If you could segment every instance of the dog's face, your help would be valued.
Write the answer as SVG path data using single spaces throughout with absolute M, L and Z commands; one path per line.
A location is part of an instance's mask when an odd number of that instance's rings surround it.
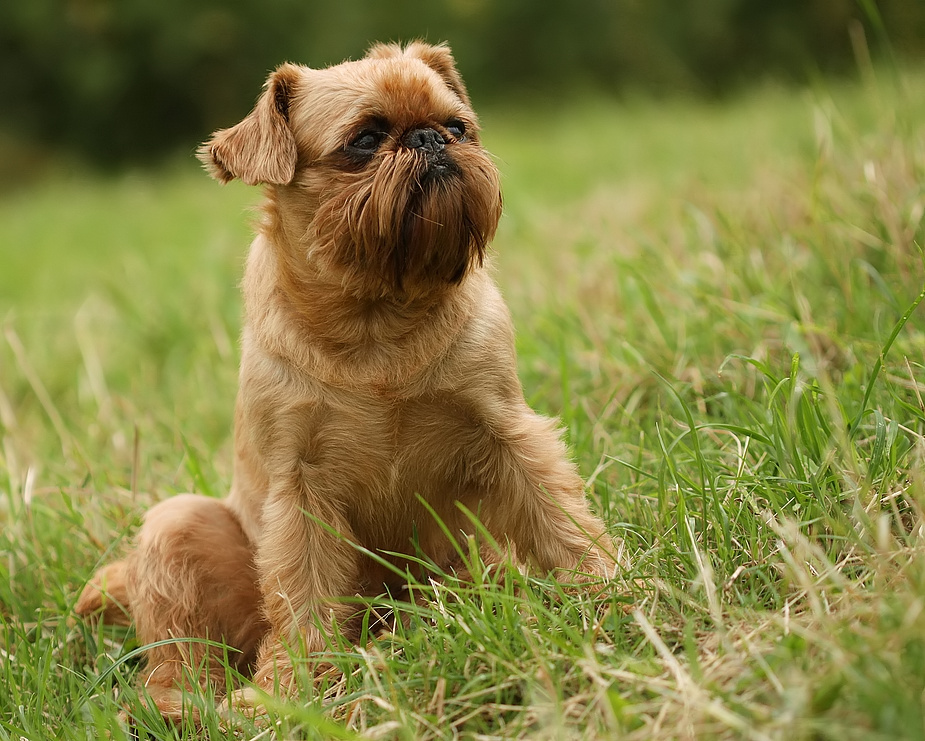
M 477 120 L 448 48 L 416 43 L 403 49 L 393 45 L 374 47 L 364 59 L 320 70 L 285 64 L 270 75 L 254 111 L 237 126 L 217 132 L 198 153 L 212 175 L 224 183 L 236 177 L 249 184 L 266 183 L 282 219 L 293 219 L 303 226 L 304 255 L 340 273 L 345 286 L 356 293 L 386 295 L 418 293 L 461 281 L 472 266 L 480 264 L 501 215 L 501 197 L 497 169 L 479 142 Z

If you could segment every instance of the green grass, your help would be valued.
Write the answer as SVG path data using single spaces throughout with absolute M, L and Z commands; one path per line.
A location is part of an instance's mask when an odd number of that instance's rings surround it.
M 497 276 L 517 322 L 521 374 L 530 403 L 562 418 L 596 508 L 605 518 L 628 566 L 598 604 L 517 572 L 428 587 L 429 607 L 411 609 L 394 636 L 333 646 L 331 660 L 342 670 L 304 687 L 300 703 L 272 707 L 276 736 L 248 722 L 224 732 L 209 697 L 200 698 L 208 738 L 599 738 L 925 739 L 925 325 L 920 301 L 925 282 L 925 73 L 913 69 L 894 82 L 834 85 L 800 93 L 767 87 L 724 105 L 599 101 L 547 110 L 487 112 L 485 137 L 504 173 L 506 212 L 495 246 Z M 188 161 L 165 170 L 104 180 L 63 176 L 0 199 L 0 739 L 128 738 L 116 717 L 124 705 L 136 715 L 142 738 L 171 738 L 171 733 L 139 703 L 132 683 L 139 659 L 131 631 L 93 628 L 74 619 L 71 608 L 86 578 L 129 539 L 147 505 L 182 490 L 221 495 L 229 485 L 240 307 L 237 287 L 257 192 L 235 184 L 220 190 Z

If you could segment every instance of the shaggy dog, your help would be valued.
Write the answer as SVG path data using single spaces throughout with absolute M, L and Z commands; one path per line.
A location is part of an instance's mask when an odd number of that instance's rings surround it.
M 262 690 L 286 692 L 293 688 L 292 654 L 325 652 L 334 626 L 348 637 L 358 635 L 353 597 L 401 591 L 401 572 L 417 569 L 413 557 L 422 553 L 440 567 L 452 569 L 460 540 L 476 535 L 473 512 L 499 547 L 482 546 L 486 561 L 515 557 L 545 573 L 570 572 L 567 578 L 607 579 L 615 569 L 602 523 L 589 512 L 581 481 L 553 422 L 528 408 L 517 376 L 511 318 L 484 262 L 501 213 L 500 176 L 480 142 L 477 119 L 448 47 L 417 44 L 373 46 L 365 58 L 320 70 L 285 64 L 271 74 L 253 111 L 233 128 L 217 131 L 199 154 L 213 178 L 266 185 L 264 215 L 248 258 L 243 286 L 246 313 L 236 414 L 234 481 L 226 500 L 181 494 L 148 511 L 134 549 L 125 560 L 102 569 L 85 589 L 76 612 L 118 618 L 117 602 L 127 607 L 143 643 L 185 638 L 220 640 L 237 649 L 231 656 Z M 149 649 L 143 683 L 164 716 L 181 717 L 183 688 L 208 681 L 223 692 L 224 672 L 214 646 L 183 641 Z

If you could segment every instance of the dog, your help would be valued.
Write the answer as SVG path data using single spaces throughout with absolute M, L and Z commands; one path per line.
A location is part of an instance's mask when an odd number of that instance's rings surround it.
M 142 644 L 178 639 L 149 649 L 142 682 L 163 716 L 181 718 L 183 691 L 208 683 L 225 692 L 220 650 L 198 638 L 233 647 L 230 660 L 262 690 L 284 694 L 294 690 L 293 654 L 324 654 L 335 629 L 350 638 L 360 634 L 351 597 L 401 592 L 403 573 L 421 552 L 438 567 L 452 569 L 461 543 L 484 528 L 496 545 L 482 547 L 488 563 L 511 557 L 549 574 L 606 583 L 616 570 L 603 523 L 590 512 L 579 475 L 554 421 L 529 409 L 518 379 L 511 317 L 487 267 L 487 251 L 502 212 L 499 172 L 480 142 L 478 121 L 449 47 L 416 43 L 373 46 L 364 58 L 319 70 L 285 63 L 270 74 L 253 111 L 235 126 L 216 132 L 197 154 L 214 179 L 265 185 L 266 202 L 242 281 L 245 312 L 235 424 L 235 454 L 232 489 L 225 500 L 182 494 L 157 504 L 145 516 L 134 549 L 124 560 L 105 567 L 86 585 L 75 611 L 117 622 L 133 619 Z

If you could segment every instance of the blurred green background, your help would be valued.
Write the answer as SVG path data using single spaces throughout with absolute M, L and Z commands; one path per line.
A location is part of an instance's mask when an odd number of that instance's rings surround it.
M 800 83 L 821 75 L 851 73 L 859 56 L 925 56 L 925 0 L 696 0 L 448 0 L 441 2 L 333 2 L 326 0 L 12 0 L 0 4 L 0 174 L 34 170 L 51 153 L 68 153 L 105 168 L 155 160 L 179 148 L 187 152 L 213 129 L 237 120 L 249 109 L 268 70 L 285 60 L 322 66 L 360 55 L 371 41 L 419 38 L 450 43 L 479 105 L 502 99 L 556 99 L 563 94 L 685 94 L 721 96 L 768 78 Z

